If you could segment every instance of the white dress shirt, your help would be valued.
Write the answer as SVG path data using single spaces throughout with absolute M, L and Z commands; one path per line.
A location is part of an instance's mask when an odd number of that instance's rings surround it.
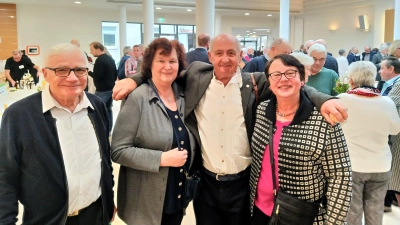
M 339 76 L 342 77 L 346 75 L 347 68 L 348 70 L 349 63 L 346 57 L 342 56 L 337 57 L 336 59 L 338 63 L 338 68 Z
M 56 126 L 65 168 L 68 185 L 68 214 L 86 207 L 98 199 L 101 194 L 100 180 L 101 178 L 101 158 L 98 140 L 91 120 L 88 115 L 87 107 L 94 108 L 84 92 L 80 102 L 72 113 L 67 109 L 60 105 L 51 95 L 48 87 L 42 91 L 42 97 L 43 113 L 50 110 L 52 117 L 56 119 Z
M 195 111 L 201 142 L 201 148 L 204 168 L 215 173 L 235 174 L 240 172 L 247 168 L 251 163 L 251 155 L 250 148 L 246 131 L 244 116 L 242 106 L 242 101 L 240 89 L 242 85 L 242 79 L 240 70 L 239 68 L 226 86 L 216 78 L 214 74 L 212 79 L 205 93 L 200 101 L 198 106 Z

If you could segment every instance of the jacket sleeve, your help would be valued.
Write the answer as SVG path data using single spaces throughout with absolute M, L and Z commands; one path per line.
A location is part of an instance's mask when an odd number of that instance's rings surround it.
M 319 110 L 320 110 L 324 102 L 331 99 L 337 99 L 336 97 L 322 93 L 316 90 L 315 88 L 305 85 L 303 88 L 307 96 L 311 101 L 317 108 Z
M 17 148 L 16 138 L 14 136 L 15 133 L 13 128 L 16 125 L 12 123 L 16 118 L 12 118 L 13 112 L 12 114 L 8 108 L 5 112 L 2 118 L 1 126 L 0 131 L 0 224 L 4 225 L 13 224 L 17 223 L 18 210 L 18 206 L 20 183 L 20 161 L 19 152 Z
M 243 71 L 246 72 L 250 72 L 248 73 L 255 72 L 257 71 L 257 67 L 254 62 L 251 61 L 249 62 L 244 66 Z
M 88 74 L 94 78 L 94 77 L 99 78 L 103 78 L 104 76 L 105 78 L 104 73 L 103 63 L 97 62 L 98 59 L 99 61 L 99 59 L 98 57 L 96 61 L 93 68 L 93 72 L 90 71 Z
M 141 119 L 148 115 L 142 115 L 142 104 L 150 104 L 144 101 L 136 92 L 132 92 L 128 97 L 122 106 L 117 119 L 115 125 L 112 137 L 111 152 L 111 159 L 115 162 L 127 167 L 139 170 L 154 172 L 159 172 L 162 151 L 151 149 L 140 148 L 135 146 L 135 141 L 137 137 L 139 127 Z M 146 139 L 147 137 L 138 137 Z
M 327 182 L 326 197 L 327 201 L 325 218 L 326 224 L 346 224 L 346 219 L 350 204 L 352 193 L 352 188 L 351 167 L 350 158 L 344 135 L 342 130 L 340 124 L 334 126 L 328 125 L 328 130 L 325 150 L 321 156 L 321 161 L 325 177 Z
M 392 88 L 388 94 L 388 98 L 389 96 L 393 101 L 394 102 L 399 113 L 400 113 L 400 80 L 394 84 Z

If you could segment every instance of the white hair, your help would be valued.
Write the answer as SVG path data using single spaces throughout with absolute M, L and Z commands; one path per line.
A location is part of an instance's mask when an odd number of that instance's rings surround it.
M 305 54 L 301 52 L 296 52 L 289 54 L 294 57 L 298 60 L 301 61 L 299 62 L 305 66 L 312 66 L 314 63 L 314 59 L 308 55 Z
M 312 45 L 311 46 L 308 50 L 308 54 L 311 55 L 312 52 L 315 51 L 319 53 L 325 53 L 325 55 L 327 55 L 327 51 L 325 46 L 321 44 L 317 43 L 316 43 Z
M 129 46 L 125 46 L 123 49 L 123 54 L 125 55 L 129 53 L 130 50 L 131 52 L 131 47 Z
M 47 52 L 45 56 L 44 64 L 45 66 L 49 66 L 49 62 L 52 57 L 59 55 L 61 55 L 76 51 L 78 52 L 77 58 L 79 54 L 81 56 L 85 59 L 86 63 L 86 66 L 88 63 L 87 58 L 84 52 L 81 50 L 75 45 L 68 43 L 61 43 L 63 44 L 58 44 L 54 46 L 51 47 Z
M 379 50 L 380 52 L 386 49 L 388 49 L 388 45 L 386 44 L 381 44 Z
M 242 50 L 241 50 L 243 53 L 243 55 L 247 55 L 248 51 L 248 49 L 246 48 L 242 48 Z
M 368 61 L 359 61 L 352 63 L 348 68 L 347 73 L 350 79 L 352 79 L 353 83 L 354 86 L 358 87 L 363 85 L 372 86 L 374 85 L 376 73 L 376 67 L 372 62 Z

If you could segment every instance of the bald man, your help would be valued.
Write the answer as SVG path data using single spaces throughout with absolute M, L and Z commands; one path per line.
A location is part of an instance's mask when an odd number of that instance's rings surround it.
M 199 61 L 207 63 L 211 64 L 210 63 L 207 51 L 209 47 L 210 41 L 210 37 L 208 34 L 204 33 L 198 36 L 198 47 L 194 50 L 187 53 L 186 54 L 186 61 L 188 65 L 195 61 Z
M 12 57 L 11 57 L 6 60 L 5 68 L 5 75 L 11 87 L 14 87 L 17 81 L 21 80 L 24 74 L 30 72 L 32 75 L 33 73 L 32 69 L 36 69 L 35 74 L 37 74 L 34 78 L 36 84 L 37 82 L 37 78 L 39 75 L 40 67 L 37 65 L 33 64 L 31 60 L 26 56 L 23 56 L 21 51 L 17 49 L 12 51 Z
M 258 57 L 254 58 L 249 62 L 246 64 L 244 68 L 243 67 L 244 72 L 264 72 L 265 66 L 270 59 L 279 54 L 290 54 L 291 52 L 291 47 L 288 41 L 282 38 L 278 38 L 273 41 L 273 42 L 270 47 L 270 49 L 268 53 Z
M 80 48 L 80 44 L 79 40 L 75 39 L 72 39 L 70 43 L 78 47 L 79 48 Z M 84 50 L 84 52 L 87 58 L 88 62 L 92 63 L 93 61 L 93 59 L 89 56 L 88 55 Z
M 241 72 L 238 66 L 242 56 L 240 43 L 235 37 L 229 34 L 220 34 L 211 41 L 208 55 L 212 65 L 201 62 L 195 62 L 190 65 L 185 72 L 180 74 L 184 77 L 185 93 L 185 123 L 195 137 L 197 150 L 192 168 L 203 172 L 202 183 L 198 195 L 193 204 L 197 225 L 222 225 L 226 224 L 235 225 L 250 224 L 250 210 L 249 203 L 250 191 L 249 186 L 251 157 L 250 142 L 253 131 L 254 114 L 257 105 L 256 96 L 250 74 Z M 335 104 L 339 100 L 328 100 L 332 96 L 316 93 L 315 89 L 305 86 L 305 90 L 316 105 L 324 104 L 323 108 L 336 108 L 331 112 L 343 117 L 336 109 L 340 110 L 345 115 L 345 109 Z M 114 89 L 114 97 L 124 96 L 139 84 L 143 83 L 141 74 L 137 74 L 131 79 L 125 79 L 117 83 Z M 264 73 L 253 73 L 258 90 L 258 101 L 268 100 L 272 95 Z M 324 118 L 330 118 L 328 112 Z

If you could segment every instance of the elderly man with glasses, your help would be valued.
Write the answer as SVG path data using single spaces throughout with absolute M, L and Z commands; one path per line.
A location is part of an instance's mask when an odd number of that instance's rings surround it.
M 102 224 L 108 225 L 115 213 L 115 209 L 113 201 L 113 184 L 112 165 L 110 160 L 109 125 L 107 110 L 101 99 L 91 94 L 83 92 L 87 81 L 87 59 L 83 51 L 71 44 L 62 44 L 51 47 L 45 59 L 44 78 L 48 83 L 42 92 L 36 93 L 13 104 L 4 112 L 0 130 L 0 224 L 13 224 L 17 223 L 18 207 L 18 201 L 23 205 L 24 209 L 22 224 L 60 224 L 73 225 L 77 224 L 96 225 Z
M 337 94 L 333 89 L 336 84 L 336 80 L 338 79 L 338 75 L 335 71 L 323 67 L 325 63 L 327 55 L 327 51 L 324 45 L 316 43 L 309 48 L 308 53 L 314 60 L 314 64 L 311 67 L 311 74 L 308 79 L 307 86 L 313 87 L 321 92 L 329 95 L 336 96 Z

